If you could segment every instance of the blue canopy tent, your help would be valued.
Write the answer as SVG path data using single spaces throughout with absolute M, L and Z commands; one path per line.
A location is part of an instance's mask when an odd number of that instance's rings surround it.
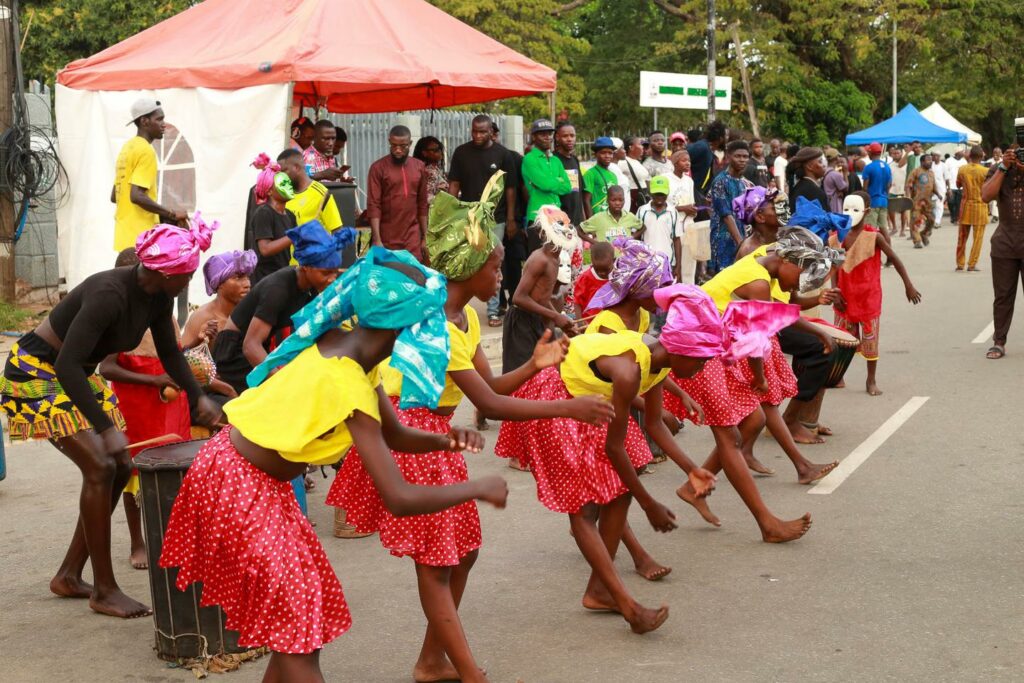
M 957 142 L 966 142 L 967 137 L 965 133 L 944 128 L 926 119 L 912 104 L 908 104 L 895 116 L 864 130 L 847 135 L 846 145 L 864 145 L 873 142 L 886 143 L 903 143 L 917 141 L 924 143 Z

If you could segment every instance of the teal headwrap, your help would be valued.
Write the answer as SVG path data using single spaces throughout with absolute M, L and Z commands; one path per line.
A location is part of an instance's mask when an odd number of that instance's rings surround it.
M 445 386 L 445 375 L 451 352 L 444 306 L 447 298 L 446 279 L 437 272 L 423 266 L 407 252 L 374 247 L 315 299 L 293 316 L 295 331 L 246 377 L 249 387 L 256 386 L 265 380 L 272 369 L 286 364 L 314 343 L 326 332 L 357 315 L 359 325 L 365 328 L 399 330 L 391 358 L 391 366 L 403 373 L 400 408 L 425 407 L 435 409 Z M 421 286 L 396 269 L 382 264 L 399 263 L 414 268 L 424 275 L 427 283 Z

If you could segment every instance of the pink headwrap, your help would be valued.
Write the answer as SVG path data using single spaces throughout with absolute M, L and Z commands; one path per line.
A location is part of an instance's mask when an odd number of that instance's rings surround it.
M 675 284 L 655 291 L 654 297 L 659 306 L 668 312 L 667 319 L 660 336 L 660 342 L 669 353 L 696 358 L 708 358 L 720 356 L 725 363 L 730 364 L 747 357 L 763 357 L 770 348 L 771 336 L 798 319 L 800 310 L 798 305 L 759 301 L 732 301 L 721 318 L 713 299 L 697 286 L 686 284 Z
M 136 252 L 143 266 L 166 275 L 175 275 L 195 272 L 198 268 L 201 253 L 210 247 L 213 231 L 219 227 L 219 222 L 215 221 L 210 225 L 203 221 L 198 211 L 193 215 L 188 229 L 166 224 L 159 224 L 139 236 L 136 243 Z
M 254 195 L 257 205 L 261 205 L 268 201 L 270 191 L 274 186 L 275 175 L 281 170 L 280 166 L 275 162 L 265 153 L 260 153 L 251 165 L 260 170 L 255 186 Z

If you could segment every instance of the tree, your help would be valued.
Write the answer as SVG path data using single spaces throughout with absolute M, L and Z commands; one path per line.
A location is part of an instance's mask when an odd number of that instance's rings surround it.
M 58 71 L 72 61 L 90 56 L 188 8 L 193 3 L 186 0 L 158 0 L 147 2 L 132 0 L 80 0 L 70 3 L 65 0 L 27 0 L 21 3 L 20 24 L 23 31 L 27 31 L 22 54 L 23 68 L 26 79 L 34 78 L 52 85 Z

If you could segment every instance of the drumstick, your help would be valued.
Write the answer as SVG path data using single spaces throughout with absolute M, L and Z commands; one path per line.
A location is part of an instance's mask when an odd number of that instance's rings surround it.
M 179 435 L 169 433 L 149 439 L 126 445 L 126 450 L 128 450 L 168 442 L 182 440 Z

